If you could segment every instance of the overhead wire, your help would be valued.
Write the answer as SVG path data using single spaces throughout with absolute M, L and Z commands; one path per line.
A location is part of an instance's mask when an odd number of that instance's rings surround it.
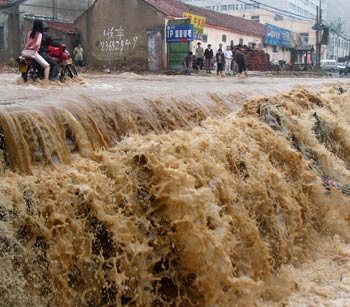
M 284 13 L 284 11 L 282 11 L 276 8 L 277 9 L 259 8 L 261 9 L 276 14 L 287 17 L 292 17 L 301 20 L 308 20 L 310 21 L 315 19 L 308 18 L 301 16 L 293 16 L 293 13 Z M 236 0 L 239 2 L 249 5 L 251 5 L 251 3 L 246 2 L 242 0 Z
M 314 18 L 305 16 L 304 15 L 300 15 L 292 12 L 280 9 L 266 4 L 259 2 L 255 0 L 247 0 L 259 5 L 260 8 L 260 4 L 261 5 L 279 12 L 287 14 L 293 17 L 295 16 L 296 18 L 305 19 L 314 20 Z M 240 0 L 237 1 L 241 2 Z M 264 9 L 266 8 L 261 8 Z
M 62 8 L 50 6 L 41 5 L 29 4 L 28 4 L 23 3 L 19 5 L 23 6 L 32 7 L 41 8 L 50 9 L 52 10 L 54 8 L 58 10 L 65 11 L 73 11 L 82 12 L 87 10 L 85 9 L 74 9 Z

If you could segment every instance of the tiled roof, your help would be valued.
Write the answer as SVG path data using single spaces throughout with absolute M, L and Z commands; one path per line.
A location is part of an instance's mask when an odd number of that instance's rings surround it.
M 73 34 L 78 33 L 78 28 L 77 30 L 76 24 L 70 22 L 60 21 L 53 21 L 47 18 L 37 17 L 36 17 L 33 15 L 29 16 L 24 16 L 25 19 L 29 20 L 34 21 L 35 18 L 37 18 L 48 24 L 49 29 L 53 29 L 58 31 L 70 34 Z
M 0 8 L 5 8 L 10 7 L 16 4 L 19 4 L 25 0 L 0 0 Z
M 50 28 L 63 32 L 68 33 L 77 33 L 78 31 L 75 24 L 73 23 L 62 22 L 45 20 L 49 27 Z
M 152 6 L 156 9 L 162 13 L 167 16 L 178 17 L 182 17 L 184 12 L 189 12 L 198 15 L 206 17 L 206 23 L 212 26 L 222 27 L 225 28 L 242 33 L 250 35 L 255 35 L 261 37 L 265 36 L 265 26 L 257 22 L 230 15 L 217 12 L 200 8 L 195 6 L 190 5 L 174 0 L 142 0 Z
M 9 1 L 7 0 L 0 0 L 0 7 L 5 5 L 9 4 Z

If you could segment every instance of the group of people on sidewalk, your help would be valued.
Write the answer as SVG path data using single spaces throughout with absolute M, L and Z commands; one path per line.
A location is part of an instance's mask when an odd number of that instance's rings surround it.
M 190 69 L 194 68 L 200 71 L 204 68 L 207 73 L 211 73 L 214 68 L 214 62 L 216 66 L 217 75 L 225 76 L 226 75 L 235 74 L 242 75 L 243 72 L 248 77 L 247 71 L 248 63 L 245 54 L 241 51 L 239 47 L 235 48 L 231 46 L 227 46 L 225 51 L 223 48 L 223 44 L 219 44 L 219 48 L 216 50 L 215 55 L 210 43 L 208 44 L 206 49 L 204 49 L 199 41 L 195 50 L 195 56 L 191 51 L 184 57 L 183 62 L 184 73 L 189 73 Z

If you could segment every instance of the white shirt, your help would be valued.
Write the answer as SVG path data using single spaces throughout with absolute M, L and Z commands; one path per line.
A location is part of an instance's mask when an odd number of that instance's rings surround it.
M 233 55 L 231 50 L 225 50 L 224 53 L 224 57 L 227 59 L 232 59 L 232 57 Z

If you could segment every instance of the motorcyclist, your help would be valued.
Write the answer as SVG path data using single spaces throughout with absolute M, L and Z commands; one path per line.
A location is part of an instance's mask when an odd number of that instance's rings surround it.
M 43 22 L 40 20 L 35 20 L 33 24 L 33 28 L 31 32 L 28 33 L 27 37 L 27 41 L 25 46 L 22 52 L 22 55 L 27 58 L 31 58 L 33 59 L 43 68 L 44 72 L 44 79 L 47 80 L 49 79 L 50 66 L 48 62 L 39 54 L 39 52 L 43 37 Z
M 50 80 L 55 81 L 59 79 L 58 77 L 59 71 L 59 66 L 56 62 L 49 54 L 49 46 L 58 47 L 62 46 L 61 45 L 61 44 L 51 38 L 51 36 L 47 33 L 48 29 L 48 27 L 47 23 L 43 22 L 43 37 L 41 43 L 40 49 L 39 50 L 39 54 L 50 64 L 51 70 L 51 75 Z

